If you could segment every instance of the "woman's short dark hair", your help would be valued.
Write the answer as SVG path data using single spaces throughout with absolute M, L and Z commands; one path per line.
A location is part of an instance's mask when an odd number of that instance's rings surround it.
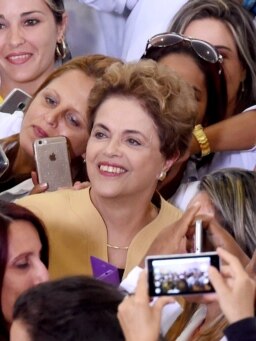
M 58 340 L 67 341 L 79 340 L 96 341 L 123 341 L 124 337 L 117 318 L 117 312 L 118 306 L 124 298 L 123 293 L 111 285 L 87 276 L 73 276 L 49 282 L 42 283 L 30 289 L 19 297 L 15 303 L 14 310 L 13 319 L 18 320 L 25 326 L 31 341 L 54 341 Z
M 0 294 L 2 290 L 3 280 L 5 272 L 8 259 L 8 234 L 9 228 L 12 222 L 19 220 L 23 220 L 28 222 L 32 224 L 37 232 L 39 236 L 42 246 L 40 257 L 45 266 L 48 268 L 49 258 L 49 248 L 48 239 L 43 223 L 29 210 L 24 207 L 18 205 L 14 203 L 10 203 L 2 200 L 0 200 Z M 0 339 L 6 328 L 6 323 L 3 315 L 0 309 Z M 0 296 L 0 307 L 2 306 L 1 301 L 1 293 Z
M 145 60 L 135 63 L 126 63 L 128 64 L 114 63 L 109 67 L 101 78 L 97 80 L 90 94 L 88 101 L 88 132 L 91 133 L 96 115 L 99 107 L 104 101 L 112 96 L 117 96 L 136 99 L 154 122 L 157 129 L 160 142 L 160 153 L 167 159 L 176 155 L 183 155 L 186 151 L 190 142 L 197 112 L 197 106 L 194 92 L 191 86 L 184 81 L 165 65 L 160 65 L 152 60 Z

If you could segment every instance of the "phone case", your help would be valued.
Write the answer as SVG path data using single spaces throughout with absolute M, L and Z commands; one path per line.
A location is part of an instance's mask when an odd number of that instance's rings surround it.
M 67 139 L 61 135 L 57 137 L 52 137 L 37 139 L 34 143 L 34 152 L 36 164 L 38 179 L 39 183 L 48 183 L 48 191 L 54 191 L 62 187 L 72 187 L 72 181 L 69 156 L 67 143 Z
M 24 111 L 29 102 L 31 98 L 31 96 L 22 90 L 17 88 L 14 88 L 8 95 L 4 100 L 1 106 L 0 111 L 6 113 L 13 114 L 16 110 Z
M 1 146 L 0 147 L 0 178 L 3 175 L 8 168 L 9 166 L 9 161 L 6 155 Z

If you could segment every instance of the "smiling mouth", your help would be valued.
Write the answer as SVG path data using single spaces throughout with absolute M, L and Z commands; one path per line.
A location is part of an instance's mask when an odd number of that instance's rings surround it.
M 27 54 L 11 55 L 7 56 L 7 58 L 6 59 L 11 63 L 15 65 L 19 65 L 24 63 L 28 61 L 31 58 L 32 54 L 26 53 Z
M 105 165 L 99 165 L 99 168 L 101 172 L 112 174 L 122 174 L 126 172 L 127 171 L 123 168 L 115 166 Z

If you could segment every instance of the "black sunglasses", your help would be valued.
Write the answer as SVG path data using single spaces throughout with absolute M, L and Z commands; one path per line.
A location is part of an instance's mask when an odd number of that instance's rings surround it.
M 211 63 L 215 63 L 219 62 L 222 63 L 223 59 L 222 55 L 220 55 L 214 46 L 205 41 L 197 39 L 191 38 L 175 33 L 161 33 L 163 34 L 158 34 L 150 38 L 147 43 L 145 53 L 144 51 L 143 57 L 147 57 L 147 53 L 148 54 L 152 48 L 162 48 L 172 46 L 179 44 L 183 42 L 189 43 L 198 56 L 204 60 Z

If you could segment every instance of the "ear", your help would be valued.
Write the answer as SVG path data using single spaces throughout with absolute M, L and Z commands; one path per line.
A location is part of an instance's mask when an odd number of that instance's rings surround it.
M 165 160 L 162 170 L 166 172 L 167 173 L 172 166 L 178 159 L 180 155 L 180 154 L 178 151 L 176 154 L 172 156 L 172 158 Z
M 63 17 L 62 23 L 57 25 L 57 42 L 60 42 L 61 40 L 65 35 L 66 30 L 68 22 L 68 16 L 66 12 L 64 12 L 62 17 Z

